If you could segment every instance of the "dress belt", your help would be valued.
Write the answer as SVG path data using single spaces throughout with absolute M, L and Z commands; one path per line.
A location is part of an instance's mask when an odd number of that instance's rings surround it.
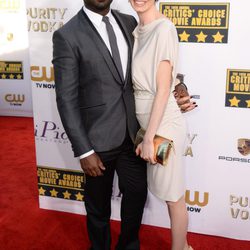
M 135 90 L 134 91 L 134 96 L 137 97 L 150 97 L 150 99 L 153 99 L 154 98 L 154 94 L 146 90 L 141 90 L 137 89 Z

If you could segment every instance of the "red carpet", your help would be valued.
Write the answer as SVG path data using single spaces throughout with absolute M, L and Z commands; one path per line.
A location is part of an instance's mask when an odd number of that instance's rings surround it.
M 89 243 L 87 237 L 85 216 L 39 209 L 38 204 L 38 196 L 36 172 L 35 153 L 33 131 L 33 120 L 29 118 L 0 117 L 0 136 L 1 140 L 0 161 L 0 250 L 7 250 L 84 250 L 88 249 Z M 228 239 L 189 233 L 189 241 L 195 250 L 250 250 L 250 242 Z M 170 249 L 170 234 L 169 230 L 161 228 L 146 226 L 142 226 L 141 237 L 142 250 L 163 250 Z M 117 240 L 119 229 L 119 222 L 112 222 L 112 228 L 113 246 Z

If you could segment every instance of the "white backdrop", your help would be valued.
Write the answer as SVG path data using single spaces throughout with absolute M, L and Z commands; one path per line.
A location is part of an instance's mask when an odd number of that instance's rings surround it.
M 19 116 L 32 116 L 32 108 L 31 95 L 29 62 L 28 41 L 25 1 L 19 0 L 1 0 L 0 3 L 0 115 Z
M 179 72 L 185 74 L 185 81 L 188 86 L 190 94 L 196 95 L 198 108 L 186 115 L 189 129 L 186 140 L 186 147 L 183 153 L 183 159 L 186 171 L 186 200 L 190 218 L 189 231 L 241 239 L 250 240 L 250 155 L 246 148 L 250 146 L 249 119 L 250 95 L 250 65 L 249 60 L 250 52 L 249 48 L 250 40 L 249 11 L 250 3 L 246 0 L 239 1 L 233 0 L 224 3 L 213 1 L 208 2 L 190 1 L 159 1 L 157 6 L 176 21 L 181 22 L 177 27 L 180 40 L 180 49 Z M 31 71 L 38 172 L 38 182 L 40 207 L 43 208 L 84 214 L 84 177 L 81 172 L 78 160 L 73 158 L 71 147 L 60 121 L 56 108 L 52 64 L 52 44 L 51 39 L 53 31 L 69 20 L 82 7 L 82 1 L 54 0 L 53 4 L 47 0 L 37 1 L 27 0 L 27 10 L 30 44 Z M 166 205 L 149 194 L 144 214 L 143 223 L 165 227 L 169 227 Z M 112 219 L 119 219 L 120 194 L 116 186 L 112 202 Z M 112 5 L 123 12 L 135 15 L 127 1 L 121 0 L 115 0 Z M 238 147 L 242 148 L 246 144 L 245 148 L 246 152 L 239 151 Z M 237 142 L 243 137 L 239 146 Z

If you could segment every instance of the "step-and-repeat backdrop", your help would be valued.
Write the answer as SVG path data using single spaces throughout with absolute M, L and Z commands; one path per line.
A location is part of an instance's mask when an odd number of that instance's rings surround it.
M 179 72 L 185 74 L 185 81 L 198 106 L 194 111 L 186 114 L 189 129 L 186 138 L 186 145 L 183 154 L 183 161 L 186 171 L 186 202 L 190 218 L 189 231 L 250 240 L 250 137 L 249 127 L 250 119 L 249 113 L 250 103 L 250 52 L 249 48 L 250 40 L 249 11 L 250 5 L 248 0 L 220 2 L 212 1 L 207 2 L 195 1 L 161 1 L 156 4 L 161 12 L 172 20 L 177 27 L 180 44 Z M 46 0 L 37 1 L 27 0 L 27 12 L 30 47 L 31 73 L 37 160 L 37 166 L 39 199 L 41 208 L 84 214 L 84 176 L 80 169 L 79 160 L 73 158 L 70 143 L 64 130 L 57 112 L 55 101 L 55 89 L 52 64 L 52 35 L 54 31 L 66 23 L 82 6 L 82 0 L 56 0 L 52 1 Z M 150 194 L 145 209 L 143 223 L 165 227 L 170 227 L 165 204 Z M 115 187 L 112 199 L 112 219 L 119 219 L 119 211 L 121 196 L 115 182 Z M 115 0 L 112 5 L 123 12 L 135 15 L 127 1 L 121 0 Z
M 30 81 L 28 42 L 27 25 L 25 1 L 19 0 L 0 0 L 0 115 L 17 116 L 32 116 L 31 88 Z

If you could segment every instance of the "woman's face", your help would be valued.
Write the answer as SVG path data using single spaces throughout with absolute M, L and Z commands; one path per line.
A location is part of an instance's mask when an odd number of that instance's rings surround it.
M 130 2 L 134 10 L 138 13 L 142 13 L 148 10 L 153 6 L 154 6 L 155 2 L 155 0 L 130 0 Z

